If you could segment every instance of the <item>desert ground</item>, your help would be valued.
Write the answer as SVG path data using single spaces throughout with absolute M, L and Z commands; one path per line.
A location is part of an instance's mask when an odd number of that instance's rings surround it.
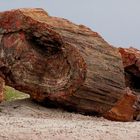
M 85 116 L 80 114 L 70 113 L 64 110 L 60 109 L 55 109 L 43 107 L 33 102 L 29 99 L 20 99 L 12 101 L 4 102 L 0 104 L 0 140 L 86 140 L 140 140 L 140 122 L 117 122 L 109 121 L 103 118 L 99 118 L 92 116 Z

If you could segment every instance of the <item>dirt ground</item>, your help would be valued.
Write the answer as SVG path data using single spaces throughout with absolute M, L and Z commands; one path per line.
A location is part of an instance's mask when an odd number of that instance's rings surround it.
M 60 109 L 49 109 L 38 105 L 32 102 L 28 99 L 21 99 L 23 100 L 19 100 L 8 102 L 7 102 L 0 104 L 0 140 L 140 140 L 140 122 L 124 122 L 126 123 L 118 122 L 114 122 L 106 120 L 102 118 L 96 118 L 96 117 L 80 115 L 81 114 L 70 113 Z

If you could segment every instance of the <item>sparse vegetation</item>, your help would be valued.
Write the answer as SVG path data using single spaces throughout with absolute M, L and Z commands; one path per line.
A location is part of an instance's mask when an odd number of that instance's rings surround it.
M 4 100 L 9 101 L 17 99 L 21 99 L 29 97 L 30 96 L 22 92 L 16 90 L 10 87 L 6 86 L 5 89 L 5 94 L 4 92 L 5 98 L 6 99 Z

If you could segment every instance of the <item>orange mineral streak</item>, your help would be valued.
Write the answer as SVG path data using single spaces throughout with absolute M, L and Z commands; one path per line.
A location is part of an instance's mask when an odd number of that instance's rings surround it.
M 139 60 L 140 62 L 140 51 L 134 48 L 130 47 L 131 48 L 119 48 L 119 51 L 122 57 L 123 63 L 125 68 L 126 67 L 134 64 L 135 65 L 140 66 L 139 63 L 140 65 Z
M 104 115 L 105 118 L 115 121 L 132 121 L 136 111 L 136 107 L 135 107 L 137 100 L 137 96 L 133 94 L 131 90 L 128 87 L 125 92 L 126 92 L 123 97 L 119 100 L 113 108 Z

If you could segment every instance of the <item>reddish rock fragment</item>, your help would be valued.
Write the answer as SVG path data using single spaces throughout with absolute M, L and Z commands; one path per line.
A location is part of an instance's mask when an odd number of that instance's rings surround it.
M 136 65 L 136 63 L 139 68 L 140 55 L 140 51 L 134 48 L 130 47 L 131 48 L 119 48 L 119 51 L 121 54 L 124 66 L 125 67 L 131 66 L 132 65 Z
M 1 103 L 4 99 L 4 95 L 3 92 L 4 92 L 5 80 L 4 82 L 3 78 L 0 77 L 0 101 Z
M 113 108 L 104 115 L 105 118 L 115 121 L 130 121 L 134 120 L 135 114 L 136 116 L 136 108 L 138 107 L 136 107 L 138 100 L 137 96 L 133 94 L 131 90 L 128 87 L 125 92 L 126 92 L 123 97 L 119 100 Z

